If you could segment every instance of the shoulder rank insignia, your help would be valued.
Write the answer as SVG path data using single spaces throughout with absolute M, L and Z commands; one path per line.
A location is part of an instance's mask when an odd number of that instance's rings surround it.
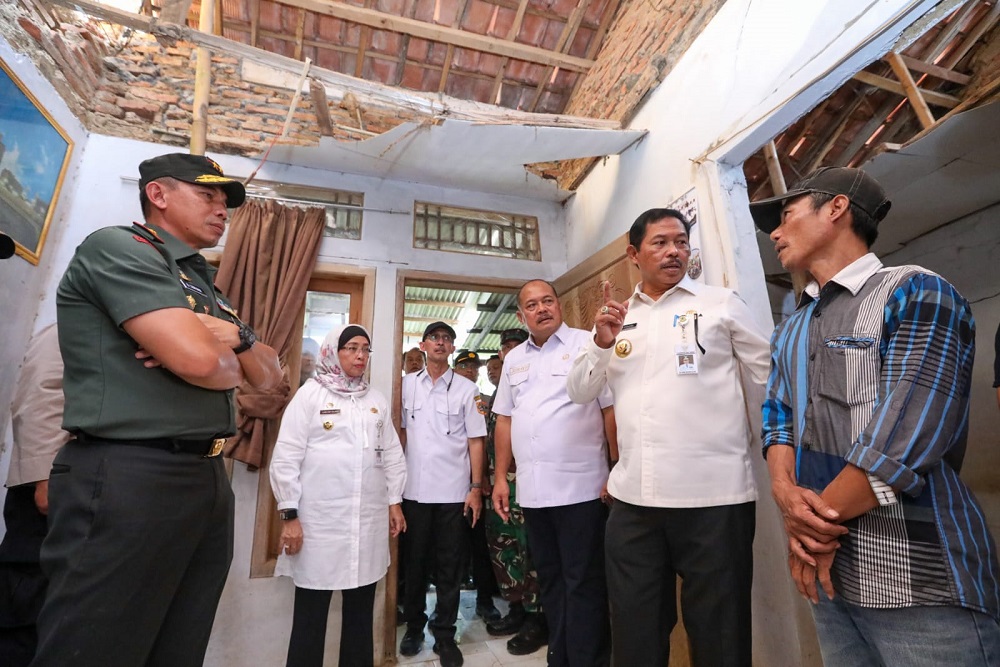
M 153 246 L 152 242 L 145 238 L 140 236 L 137 234 L 133 234 L 132 237 L 135 241 L 146 244 Z
M 162 244 L 164 242 L 155 229 L 145 224 L 136 222 L 134 224 L 150 234 L 154 240 Z
M 193 311 L 194 309 L 195 311 L 197 305 L 195 300 L 191 295 L 187 295 L 186 297 L 189 305 Z
M 179 277 L 185 281 L 186 281 L 190 282 L 191 280 L 189 276 L 185 273 L 183 271 L 179 271 Z

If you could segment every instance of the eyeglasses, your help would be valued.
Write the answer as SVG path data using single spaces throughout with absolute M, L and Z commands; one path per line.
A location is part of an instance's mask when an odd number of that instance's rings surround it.
M 440 342 L 449 343 L 453 342 L 454 338 L 450 335 L 445 333 L 432 333 L 427 336 L 427 340 L 428 339 L 434 342 Z
M 341 349 L 347 352 L 351 355 L 358 355 L 359 353 L 365 356 L 371 355 L 371 348 L 367 346 L 348 345 Z

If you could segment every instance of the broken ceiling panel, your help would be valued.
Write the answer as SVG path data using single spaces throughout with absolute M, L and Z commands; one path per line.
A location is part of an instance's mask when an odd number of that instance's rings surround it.
M 377 137 L 357 142 L 341 142 L 324 137 L 316 147 L 277 146 L 270 152 L 269 161 L 451 188 L 467 189 L 498 194 L 562 201 L 572 193 L 558 188 L 556 183 L 527 172 L 524 166 L 531 163 L 618 154 L 643 136 L 645 132 L 630 130 L 607 130 L 536 126 L 483 124 L 466 121 L 447 120 L 438 124 L 405 123 Z

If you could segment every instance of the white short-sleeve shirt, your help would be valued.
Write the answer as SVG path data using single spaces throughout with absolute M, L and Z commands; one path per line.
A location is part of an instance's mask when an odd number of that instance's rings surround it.
M 567 377 L 575 360 L 592 336 L 589 332 L 568 327 L 564 322 L 540 348 L 530 339 L 507 354 L 492 410 L 496 413 L 511 417 L 511 436 L 514 458 L 516 462 L 517 498 L 520 505 L 531 508 L 563 506 L 598 499 L 609 474 L 602 408 L 612 405 L 612 395 L 606 388 L 597 399 L 584 404 L 573 403 L 567 392 Z
M 427 503 L 464 503 L 470 489 L 471 473 L 468 439 L 486 436 L 485 406 L 480 399 L 479 389 L 475 384 L 450 369 L 434 382 L 426 370 L 404 376 L 402 384 L 402 426 L 407 432 L 406 444 L 407 480 L 403 495 L 404 499 Z

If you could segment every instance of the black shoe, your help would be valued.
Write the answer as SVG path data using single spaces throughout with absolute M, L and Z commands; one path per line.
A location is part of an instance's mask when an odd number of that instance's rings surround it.
M 502 617 L 500 613 L 496 608 L 491 598 L 490 600 L 481 602 L 477 602 L 476 609 L 476 615 L 482 618 L 487 624 L 499 622 Z
M 409 628 L 406 632 L 400 644 L 400 654 L 407 657 L 415 655 L 420 652 L 424 637 L 423 629 L 417 629 Z
M 521 603 L 511 603 L 508 615 L 493 623 L 487 623 L 486 628 L 489 635 L 496 636 L 500 636 L 509 635 L 518 632 L 522 626 L 526 618 L 526 613 Z
M 524 624 L 516 635 L 507 642 L 507 651 L 512 655 L 529 655 L 548 643 L 548 629 L 543 615 L 536 613 L 527 614 Z
M 441 667 L 461 667 L 464 662 L 464 658 L 453 638 L 438 638 L 433 646 L 433 650 L 440 658 Z
M 396 612 L 396 626 L 405 625 L 405 616 L 402 610 L 397 607 Z

